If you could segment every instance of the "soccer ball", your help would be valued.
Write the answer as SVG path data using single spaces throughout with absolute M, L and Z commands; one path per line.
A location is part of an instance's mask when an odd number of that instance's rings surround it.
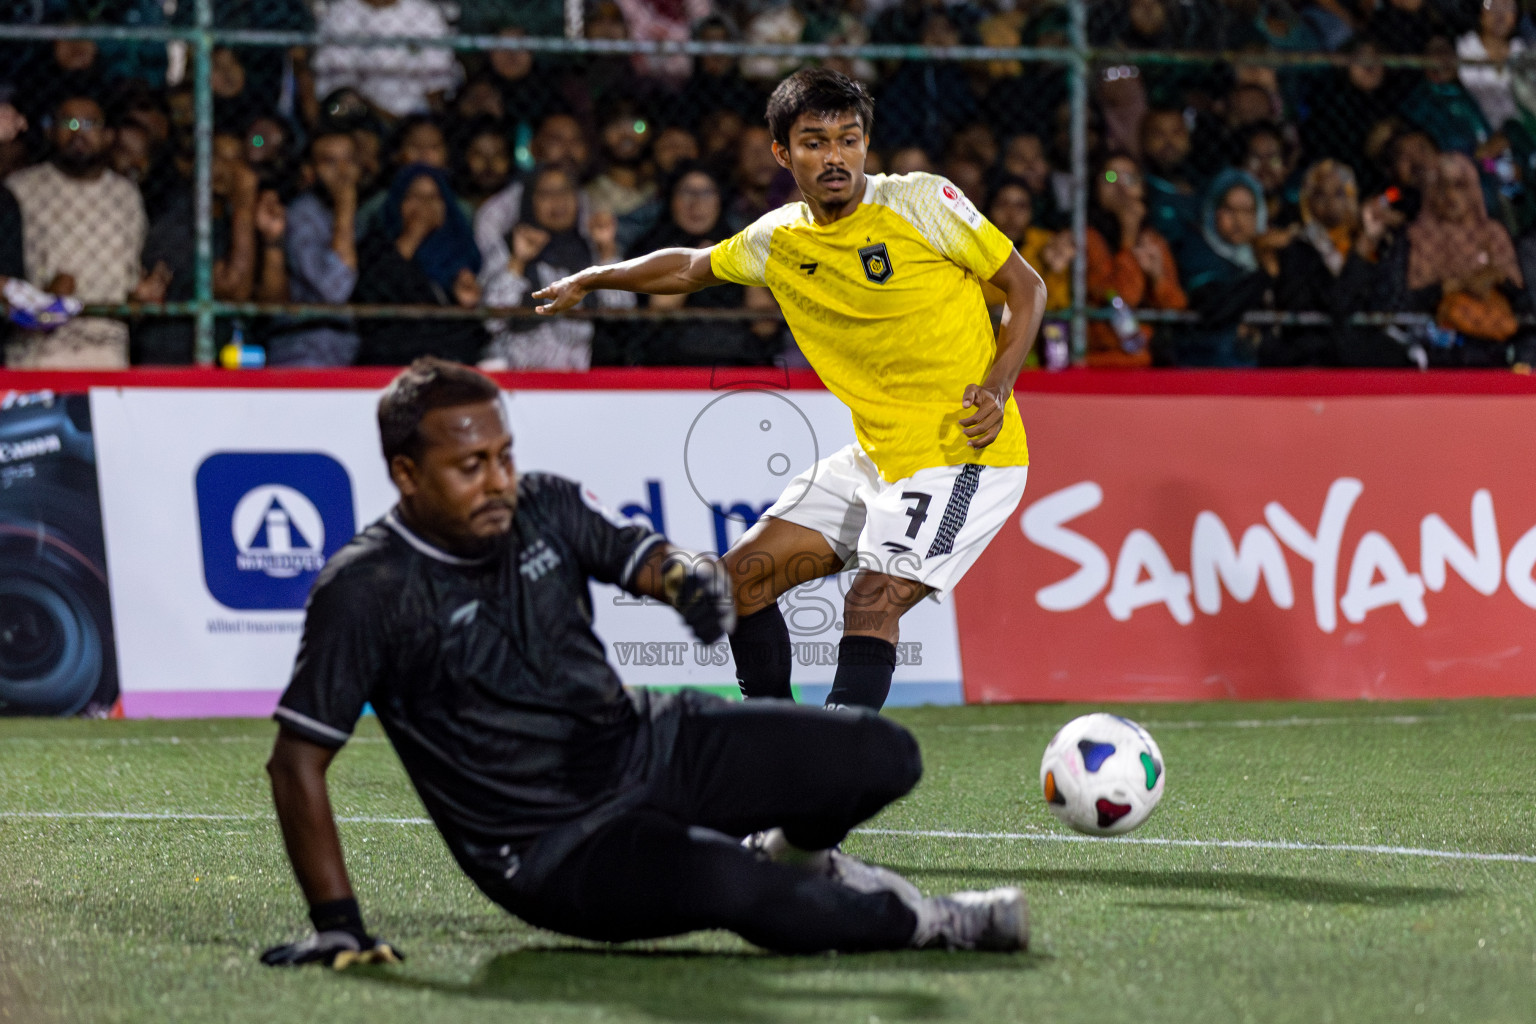
M 1138 827 L 1149 817 L 1163 795 L 1165 780 L 1164 762 L 1159 747 L 1147 731 L 1129 719 L 1103 712 L 1077 717 L 1058 731 L 1046 748 L 1040 770 L 1040 780 L 1047 806 L 1061 821 L 1077 831 L 1095 835 L 1122 835 Z

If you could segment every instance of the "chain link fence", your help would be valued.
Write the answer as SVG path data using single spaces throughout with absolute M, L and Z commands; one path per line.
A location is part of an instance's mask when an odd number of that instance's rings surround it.
M 220 352 L 277 365 L 399 364 L 424 351 L 499 368 L 794 362 L 798 354 L 767 292 L 731 285 L 673 299 L 598 292 L 575 317 L 535 319 L 531 292 L 569 271 L 670 246 L 714 243 L 799 193 L 772 156 L 762 110 L 773 84 L 800 65 L 826 63 L 868 82 L 877 100 L 869 170 L 943 173 L 992 218 L 1047 281 L 1052 345 L 1091 366 L 1496 365 L 1528 362 L 1536 247 L 1536 71 L 1525 48 L 1536 27 L 1516 0 L 1090 0 L 1078 2 L 655 0 L 8 0 L 0 12 L 0 274 L 85 301 L 88 315 L 48 335 L 14 330 L 5 339 L 11 367 L 208 363 Z

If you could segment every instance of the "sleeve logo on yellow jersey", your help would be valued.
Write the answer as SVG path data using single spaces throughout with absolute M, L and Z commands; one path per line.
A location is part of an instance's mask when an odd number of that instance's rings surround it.
M 945 204 L 949 206 L 971 227 L 975 229 L 979 227 L 981 220 L 981 215 L 974 205 L 954 186 L 948 183 L 942 183 L 939 188 L 940 195 Z
M 858 251 L 867 279 L 876 284 L 884 284 L 892 277 L 893 269 L 885 243 L 878 243 L 858 249 Z

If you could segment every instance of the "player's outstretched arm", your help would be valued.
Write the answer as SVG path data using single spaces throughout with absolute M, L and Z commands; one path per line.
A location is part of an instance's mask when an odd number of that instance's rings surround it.
M 346 870 L 342 850 L 328 795 L 325 774 L 336 750 L 309 742 L 281 727 L 267 769 L 271 780 L 274 802 L 286 849 L 304 896 L 308 899 L 314 932 L 300 941 L 271 948 L 262 955 L 263 963 L 274 966 L 320 963 L 340 969 L 355 963 L 397 963 L 401 957 L 387 944 L 366 933 Z
M 1003 265 L 989 280 L 1005 294 L 1005 309 L 999 330 L 997 355 L 984 383 L 966 385 L 962 400 L 962 411 L 975 410 L 959 421 L 973 449 L 984 448 L 996 439 L 1002 429 L 1006 404 L 1042 321 L 1046 299 L 1045 285 L 1039 274 L 1015 252 L 1010 253 Z
M 712 554 L 691 552 L 667 543 L 659 543 L 651 550 L 635 574 L 632 587 L 636 593 L 667 602 L 676 608 L 702 643 L 713 643 L 735 628 L 735 603 L 730 576 L 719 559 Z
M 553 315 L 574 307 L 591 291 L 609 289 L 655 294 L 687 294 L 721 282 L 713 273 L 710 260 L 711 249 L 668 248 L 616 264 L 590 267 L 533 293 L 534 298 L 548 301 L 535 308 L 538 314 Z

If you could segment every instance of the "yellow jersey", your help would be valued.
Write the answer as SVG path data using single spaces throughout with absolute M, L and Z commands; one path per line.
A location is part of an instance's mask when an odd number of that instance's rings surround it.
M 996 338 L 980 283 L 997 272 L 1014 248 L 947 179 L 924 172 L 905 175 L 868 175 L 861 206 L 828 226 L 817 225 L 803 201 L 772 211 L 711 250 L 711 266 L 715 277 L 738 284 L 770 287 L 799 346 L 828 388 L 850 407 L 858 441 L 888 483 L 926 468 L 973 463 L 996 466 L 1028 465 L 1027 439 L 1016 403 L 1009 397 L 999 437 L 984 450 L 971 449 L 959 423 L 965 386 L 983 383 L 996 357 Z

